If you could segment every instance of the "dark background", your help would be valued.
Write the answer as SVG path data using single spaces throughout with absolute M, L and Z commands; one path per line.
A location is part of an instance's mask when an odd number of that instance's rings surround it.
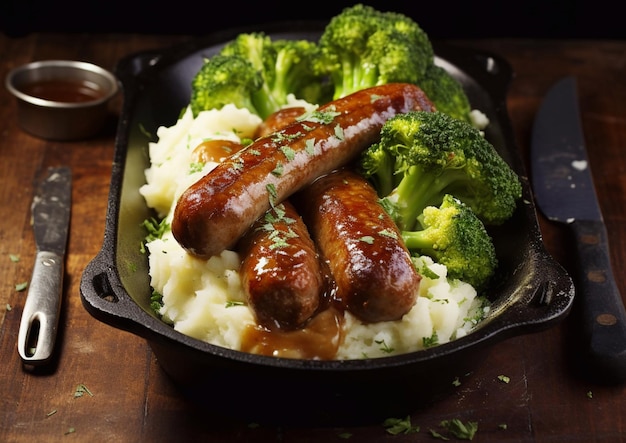
M 228 28 L 276 22 L 308 19 L 325 21 L 355 1 L 335 1 L 315 0 L 287 3 L 274 6 L 268 2 L 251 2 L 232 0 L 209 2 L 205 0 L 174 0 L 169 2 L 139 0 L 79 1 L 71 0 L 0 0 L 0 31 L 15 38 L 34 32 L 61 32 L 92 33 L 109 32 L 202 35 Z M 505 0 L 472 0 L 370 1 L 362 1 L 380 10 L 400 12 L 412 17 L 432 38 L 478 38 L 501 37 L 626 39 L 626 24 L 617 2 L 612 0 L 546 0 L 509 1 Z

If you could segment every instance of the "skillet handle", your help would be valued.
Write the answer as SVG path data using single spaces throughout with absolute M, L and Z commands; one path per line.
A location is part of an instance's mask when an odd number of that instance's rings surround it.
M 102 322 L 122 330 L 128 331 L 138 335 L 146 337 L 146 328 L 144 324 L 150 321 L 148 314 L 125 292 L 124 287 L 114 267 L 107 265 L 111 260 L 107 258 L 106 242 L 101 252 L 87 266 L 83 272 L 80 287 L 81 300 L 84 308 L 95 318 Z

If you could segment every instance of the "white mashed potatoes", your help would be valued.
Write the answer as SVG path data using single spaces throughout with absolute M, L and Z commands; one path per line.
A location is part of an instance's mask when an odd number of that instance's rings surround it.
M 237 350 L 241 349 L 243 332 L 249 325 L 255 325 L 254 317 L 246 302 L 239 274 L 240 257 L 233 251 L 227 251 L 208 260 L 198 259 L 185 252 L 168 229 L 160 238 L 147 243 L 151 283 L 154 290 L 161 294 L 163 305 L 160 311 L 163 320 L 182 333 L 216 345 Z M 427 256 L 415 260 L 423 275 L 416 304 L 401 320 L 365 325 L 347 312 L 343 326 L 344 339 L 336 355 L 336 359 L 357 359 L 366 357 L 379 357 L 404 353 L 447 342 L 467 334 L 482 316 L 484 308 L 473 287 L 463 282 L 447 280 L 445 267 L 434 263 Z M 145 171 L 146 183 L 140 190 L 149 207 L 154 208 L 159 216 L 170 223 L 175 203 L 182 192 L 214 167 L 217 163 L 197 164 L 192 160 L 192 150 L 207 139 L 225 139 L 237 142 L 244 138 L 251 138 L 261 121 L 259 117 L 233 106 L 227 106 L 220 110 L 204 111 L 194 120 L 189 108 L 174 126 L 158 128 L 158 141 L 149 145 L 151 167 Z M 423 270 L 424 265 L 431 271 Z

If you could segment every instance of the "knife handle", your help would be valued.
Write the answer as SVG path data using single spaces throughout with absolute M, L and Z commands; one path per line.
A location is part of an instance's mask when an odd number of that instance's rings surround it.
M 47 363 L 52 358 L 57 332 L 61 305 L 64 265 L 63 256 L 50 252 L 39 251 L 36 256 L 35 262 L 18 334 L 18 352 L 24 364 L 39 365 Z
M 612 271 L 606 227 L 602 221 L 575 220 L 571 225 L 575 235 L 579 256 L 579 290 L 576 296 L 579 300 L 580 313 L 583 323 L 582 333 L 586 352 L 583 363 L 592 376 L 609 383 L 619 383 L 626 380 L 626 310 Z

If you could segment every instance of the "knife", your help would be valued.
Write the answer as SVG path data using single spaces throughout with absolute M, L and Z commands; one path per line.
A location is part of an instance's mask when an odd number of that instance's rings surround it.
M 576 77 L 569 76 L 558 81 L 548 92 L 536 116 L 532 131 L 531 158 L 532 182 L 536 201 L 539 208 L 549 220 L 564 223 L 573 231 L 578 255 L 577 279 L 579 284 L 576 292 L 582 323 L 582 363 L 588 376 L 609 383 L 619 383 L 626 380 L 626 314 L 622 298 L 616 284 L 611 266 L 607 232 L 597 197 L 587 155 L 579 110 Z
M 32 275 L 18 333 L 18 351 L 23 363 L 30 365 L 44 365 L 52 359 L 57 333 L 62 296 L 64 269 L 64 259 L 69 227 L 71 207 L 71 170 L 67 167 L 57 167 L 48 169 L 48 174 L 38 187 L 31 207 L 33 228 L 37 251 Z

